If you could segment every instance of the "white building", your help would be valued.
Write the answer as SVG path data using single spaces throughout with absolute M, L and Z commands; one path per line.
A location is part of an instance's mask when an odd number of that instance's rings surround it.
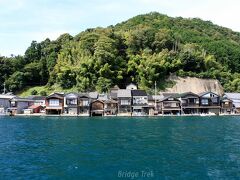
M 134 84 L 132 83 L 128 85 L 127 84 L 126 89 L 131 90 L 137 90 L 137 86 Z

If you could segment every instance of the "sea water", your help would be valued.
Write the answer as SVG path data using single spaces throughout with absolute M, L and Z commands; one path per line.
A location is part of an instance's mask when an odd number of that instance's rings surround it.
M 240 117 L 216 117 L 142 117 L 134 118 L 112 117 L 98 117 L 94 118 L 86 117 L 16 117 L 0 116 L 0 179 L 114 179 L 122 178 L 129 179 L 236 179 L 240 178 Z

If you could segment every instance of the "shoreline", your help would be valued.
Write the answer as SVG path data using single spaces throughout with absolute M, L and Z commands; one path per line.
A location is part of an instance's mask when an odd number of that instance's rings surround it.
M 134 117 L 132 118 L 141 117 L 139 118 L 144 117 L 203 117 L 220 116 L 240 116 L 240 114 L 221 114 L 217 115 L 209 114 L 199 115 L 201 114 L 196 114 L 190 115 L 192 114 L 178 115 L 156 115 L 140 116 L 130 116 L 124 115 L 126 116 L 118 115 L 114 115 L 98 116 L 81 115 L 67 115 L 63 114 L 57 115 L 38 114 L 15 114 L 14 116 L 31 117 Z M 0 116 L 9 116 L 11 115 L 3 114 Z

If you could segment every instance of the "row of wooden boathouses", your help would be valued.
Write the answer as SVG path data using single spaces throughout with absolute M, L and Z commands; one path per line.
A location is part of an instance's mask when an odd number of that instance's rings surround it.
M 73 116 L 71 115 L 86 116 L 143 116 L 166 115 L 205 115 L 234 114 L 240 113 L 240 93 L 226 93 L 221 96 L 213 92 L 205 92 L 198 94 L 188 92 L 180 94 L 176 93 L 161 93 L 157 95 L 149 95 L 143 90 L 139 90 L 134 84 L 130 84 L 126 89 L 112 88 L 110 92 L 101 94 L 96 92 L 80 93 L 59 93 L 55 92 L 46 97 L 42 96 L 32 96 L 25 98 L 18 97 L 11 94 L 4 94 L 0 95 L 0 113 L 5 114 L 3 113 L 12 114 L 31 114 L 62 115 L 66 115 Z

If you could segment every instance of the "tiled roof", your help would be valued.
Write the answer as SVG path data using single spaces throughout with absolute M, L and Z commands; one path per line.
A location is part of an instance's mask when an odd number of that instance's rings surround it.
M 182 98 L 186 96 L 190 96 L 189 95 L 198 97 L 200 96 L 196 94 L 191 92 L 184 92 L 186 93 L 182 93 L 175 97 L 179 97 L 180 98 L 181 97 Z
M 74 93 L 73 92 L 65 94 L 65 97 L 70 98 L 78 98 L 79 96 L 79 94 L 78 93 Z
M 63 99 L 64 95 L 63 93 L 54 93 L 50 94 L 47 98 L 47 99 L 52 98 L 56 98 Z
M 79 93 L 79 97 L 82 98 L 89 98 L 89 94 L 87 93 Z
M 142 90 L 132 90 L 131 93 L 132 91 L 132 96 L 147 96 L 147 95 L 146 91 Z
M 209 93 L 215 94 L 215 95 L 219 96 L 219 95 L 213 92 L 209 92 L 211 91 L 207 92 L 203 92 L 198 94 L 199 96 L 200 97 L 205 95 Z
M 113 92 L 110 93 L 110 98 L 113 99 L 117 99 L 117 93 Z
M 226 93 L 223 95 L 230 99 L 239 99 L 240 101 L 240 93 Z
M 89 97 L 93 99 L 97 99 L 98 97 L 98 92 L 89 92 Z
M 177 93 L 173 93 L 167 92 L 163 92 L 160 94 L 164 97 L 177 96 L 179 94 Z
M 45 100 L 47 98 L 44 96 L 38 96 L 32 95 L 34 96 L 29 96 L 28 99 L 35 100 Z
M 33 102 L 33 100 L 25 98 L 22 98 L 16 97 L 14 98 L 10 101 L 21 102 Z
M 148 100 L 150 101 L 154 100 L 152 95 L 148 95 Z
M 170 101 L 180 101 L 180 100 L 173 96 L 168 96 L 166 97 L 165 97 L 159 101 L 164 101 L 169 99 L 170 98 L 174 99 Z
M 108 100 L 108 95 L 106 94 L 99 94 L 98 99 L 99 100 L 104 101 Z
M 240 108 L 240 102 L 233 102 L 233 104 L 236 108 Z
M 118 99 L 120 97 L 131 97 L 131 90 L 125 89 L 119 89 L 117 95 Z
M 1 94 L 0 94 L 0 99 L 11 99 L 15 97 L 17 97 L 13 95 Z
M 148 100 L 156 100 L 154 99 L 159 100 L 163 99 L 163 95 L 148 95 Z

